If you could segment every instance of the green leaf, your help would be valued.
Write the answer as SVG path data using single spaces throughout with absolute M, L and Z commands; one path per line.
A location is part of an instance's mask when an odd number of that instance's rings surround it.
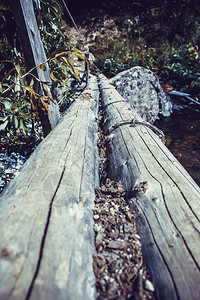
M 8 124 L 9 120 L 7 119 L 4 123 L 0 125 L 0 131 L 1 131 L 5 130 Z
M 52 22 L 50 23 L 53 30 L 56 31 L 58 30 L 58 26 L 57 26 Z
M 15 115 L 14 118 L 14 125 L 15 129 L 17 129 L 19 125 L 18 119 Z
M 0 117 L 0 121 L 3 123 L 7 120 L 7 116 L 5 117 Z
M 15 68 L 11 68 L 3 78 L 1 82 L 2 85 L 4 81 L 13 71 L 17 70 Z
M 3 101 L 4 106 L 6 110 L 9 110 L 12 106 L 12 105 L 9 101 L 5 100 L 7 101 Z
M 23 119 L 20 119 L 20 126 L 19 126 L 21 130 L 25 133 L 26 133 L 26 127 L 24 123 Z

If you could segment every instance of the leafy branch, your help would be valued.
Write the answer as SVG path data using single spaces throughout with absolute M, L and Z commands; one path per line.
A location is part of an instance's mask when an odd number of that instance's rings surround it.
M 52 94 L 54 95 L 51 82 L 43 82 L 36 76 L 32 73 L 35 69 L 40 68 L 45 72 L 47 68 L 45 64 L 60 59 L 67 65 L 68 71 L 72 73 L 74 77 L 78 84 L 82 83 L 81 82 L 81 77 L 79 72 L 70 62 L 68 58 L 68 54 L 75 54 L 79 59 L 84 60 L 88 65 L 88 61 L 84 53 L 77 49 L 63 51 L 63 48 L 56 50 L 54 54 L 45 61 L 35 66 L 27 72 L 25 74 L 20 64 L 18 59 L 14 62 L 10 60 L 4 60 L 0 62 L 1 64 L 10 63 L 12 64 L 12 68 L 6 73 L 0 83 L 0 105 L 2 111 L 2 104 L 4 107 L 4 111 L 3 116 L 0 120 L 0 130 L 10 129 L 12 126 L 9 124 L 13 123 L 15 129 L 19 128 L 19 124 L 22 130 L 26 131 L 25 121 L 27 121 L 27 118 L 22 117 L 23 106 L 21 104 L 20 106 L 22 110 L 20 115 L 14 115 L 10 112 L 8 113 L 4 112 L 10 108 L 6 99 L 4 102 L 4 96 L 7 96 L 8 92 L 13 90 L 15 95 L 18 99 L 22 91 L 28 92 L 32 112 L 36 115 L 38 115 L 38 108 L 42 109 L 46 114 L 50 113 L 48 106 L 52 100 L 55 104 L 55 100 Z M 62 84 L 62 81 L 56 73 L 52 70 L 50 74 L 53 82 L 60 85 Z M 40 84 L 42 89 L 43 95 L 41 95 L 36 91 L 35 86 L 36 81 Z M 7 82 L 6 84 L 7 88 L 3 89 L 6 80 L 11 81 L 12 79 L 12 75 L 14 75 L 14 82 L 8 86 Z M 26 78 L 28 75 L 33 78 L 28 86 Z

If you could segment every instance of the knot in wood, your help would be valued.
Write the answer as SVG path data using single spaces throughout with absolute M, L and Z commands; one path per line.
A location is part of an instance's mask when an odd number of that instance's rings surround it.
M 81 94 L 81 96 L 79 98 L 79 100 L 86 101 L 91 101 L 89 100 L 93 99 L 91 94 L 89 93 L 85 93 Z
M 145 193 L 148 188 L 148 182 L 146 181 L 142 181 L 144 182 L 141 182 L 137 185 L 134 187 L 134 191 L 140 192 L 144 192 Z

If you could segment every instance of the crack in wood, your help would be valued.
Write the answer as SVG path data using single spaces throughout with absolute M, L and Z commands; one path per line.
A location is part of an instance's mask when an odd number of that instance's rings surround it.
M 107 108 L 108 107 L 111 105 L 112 105 L 116 103 L 122 102 L 123 103 L 127 103 L 127 101 L 123 100 L 117 100 L 119 101 L 114 101 L 111 103 L 109 103 L 102 108 L 102 112 L 104 112 Z
M 180 298 L 176 284 L 169 266 L 168 267 L 167 261 L 166 261 L 164 256 L 157 242 L 152 229 L 147 217 L 144 211 L 139 202 L 138 200 L 137 203 L 137 204 L 141 211 L 142 211 L 143 215 L 145 218 L 146 222 L 148 225 L 148 227 L 151 233 L 152 237 L 157 249 L 160 254 L 161 258 L 162 257 L 164 264 L 166 267 L 168 271 L 170 277 L 173 283 L 176 295 L 178 300 L 180 300 Z M 164 233 L 163 234 L 165 237 Z M 157 219 L 157 216 L 156 217 Z
M 157 162 L 160 167 L 166 174 L 174 184 L 177 188 L 183 197 L 188 206 L 192 212 L 194 216 L 195 216 L 199 223 L 200 221 L 200 220 L 196 214 L 187 200 L 181 189 L 176 182 L 165 169 L 162 165 L 158 160 L 151 150 L 148 145 L 142 137 L 143 136 L 140 136 L 143 141 L 148 149 L 149 151 Z
M 179 165 L 174 166 L 176 167 L 176 168 L 189 183 L 190 184 L 192 185 L 194 189 L 198 192 L 198 188 L 197 187 L 194 183 L 194 182 L 191 177 L 188 177 L 186 173 L 186 176 L 184 172 L 183 174 L 183 172 L 180 168 Z M 159 144 L 157 139 L 155 139 L 155 138 L 151 133 L 149 130 L 149 134 L 155 143 L 155 145 L 156 143 L 160 151 L 162 151 L 163 155 L 165 155 L 168 160 L 174 165 L 174 162 L 168 154 L 167 156 L 166 150 L 165 152 L 161 146 L 160 148 L 160 144 Z
M 161 190 L 166 209 L 170 219 L 173 225 L 174 226 L 181 237 L 188 251 L 196 266 L 200 271 L 200 267 L 198 263 L 190 249 L 183 235 L 176 224 L 171 214 L 167 204 L 162 184 L 159 181 L 161 188 Z M 167 172 L 160 163 L 152 152 L 148 146 L 145 142 L 141 135 L 141 138 L 152 155 L 159 165 L 174 184 L 177 188 L 185 201 L 195 217 L 196 217 L 197 220 L 200 221 L 198 217 L 193 210 L 183 193 L 175 181 Z M 197 231 L 199 235 L 199 231 L 193 226 L 190 219 L 190 222 L 195 230 L 197 230 Z
M 25 300 L 28 300 L 30 297 L 33 290 L 35 281 L 39 272 L 40 267 L 43 255 L 44 248 L 48 230 L 50 222 L 52 212 L 52 208 L 55 197 L 60 186 L 64 175 L 65 169 L 65 165 L 64 165 L 59 181 L 53 196 L 50 203 L 46 223 L 44 230 L 43 236 L 41 242 L 39 255 L 38 260 L 36 267 L 35 272 L 33 276 L 32 280 L 25 298 Z
M 199 212 L 199 201 L 200 191 L 191 178 L 169 151 L 159 140 L 153 132 L 153 128 L 148 126 L 147 130 L 143 130 L 143 127 L 137 127 L 132 120 L 136 118 L 139 122 L 142 121 L 139 115 L 130 110 L 130 105 L 118 102 L 116 105 L 107 105 L 112 102 L 121 99 L 117 92 L 109 89 L 102 91 L 103 104 L 109 108 L 105 110 L 105 116 L 106 122 L 104 125 L 105 129 L 112 130 L 119 128 L 115 133 L 108 138 L 110 141 L 108 156 L 109 155 L 108 165 L 111 171 L 112 179 L 123 180 L 124 188 L 130 191 L 131 187 L 135 193 L 135 205 L 138 212 L 138 229 L 142 239 L 144 253 L 154 282 L 158 299 L 186 299 L 190 298 L 195 299 L 199 298 L 200 289 L 198 288 L 199 274 L 199 249 L 198 240 L 200 231 L 199 226 L 200 219 Z M 149 187 L 145 194 L 143 190 L 134 190 L 136 185 L 135 181 L 139 183 L 147 180 Z M 100 79 L 101 86 L 106 87 L 110 87 L 108 82 L 101 74 Z M 135 129 L 130 131 L 131 120 Z M 139 170 L 137 170 L 135 161 L 137 161 L 139 166 Z M 126 168 L 122 166 L 127 162 Z M 151 241 L 154 246 L 149 245 Z
M 83 177 L 84 169 L 86 153 L 86 148 L 87 142 L 86 144 L 87 139 L 87 135 L 85 135 L 85 141 L 83 155 L 84 156 L 81 170 L 81 183 L 83 183 L 83 179 L 82 181 Z M 82 189 L 82 184 L 81 184 L 79 192 L 79 201 L 80 201 Z
M 18 281 L 19 280 L 22 273 L 25 265 L 27 262 L 27 260 L 25 260 L 21 267 L 19 272 L 16 277 L 13 285 L 9 294 L 9 300 L 10 298 L 13 294 L 16 288 Z M 29 239 L 27 240 L 29 240 L 27 248 L 27 255 L 30 251 L 30 242 L 33 230 L 33 228 L 35 224 L 35 223 L 34 221 L 32 229 L 29 235 Z M 35 218 L 36 220 L 36 217 Z

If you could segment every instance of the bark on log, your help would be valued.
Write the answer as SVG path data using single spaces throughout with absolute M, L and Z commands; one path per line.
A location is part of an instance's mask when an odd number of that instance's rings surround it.
M 100 81 L 102 97 L 102 106 L 104 113 L 105 122 L 104 126 L 108 134 L 108 151 L 109 177 L 114 180 L 121 180 L 131 196 L 130 202 L 134 205 L 137 216 L 137 226 L 140 233 L 144 258 L 151 273 L 152 279 L 156 289 L 157 298 L 163 300 L 182 299 L 200 299 L 200 204 L 200 189 L 190 176 L 165 146 L 158 136 L 148 127 L 144 124 L 139 116 L 133 112 L 130 106 L 107 81 L 104 76 L 100 76 Z M 131 125 L 127 122 L 132 120 L 134 120 Z
M 33 2 L 29 0 L 10 0 L 10 3 L 20 38 L 25 58 L 26 64 L 27 69 L 30 70 L 34 67 L 43 62 L 47 59 L 43 46 L 34 11 Z M 39 107 L 39 115 L 43 128 L 45 136 L 56 126 L 60 117 L 58 106 L 51 102 L 49 105 L 49 111 L 52 113 L 49 115 L 45 114 Z M 39 67 L 33 71 L 33 74 L 39 78 L 43 82 L 50 82 L 51 84 L 51 79 L 48 65 L 46 62 L 46 71 L 39 68 Z M 42 88 L 40 88 L 39 93 L 42 93 Z
M 38 147 L 27 161 L 18 176 L 8 187 L 1 198 L 0 205 L 0 299 L 10 299 L 14 300 L 31 299 L 66 300 L 95 299 L 95 280 L 93 272 L 94 235 L 93 228 L 93 209 L 95 194 L 95 187 L 99 186 L 98 171 L 97 128 L 98 97 L 99 93 L 96 80 L 94 78 L 90 81 L 88 89 L 74 102 L 64 118 Z

